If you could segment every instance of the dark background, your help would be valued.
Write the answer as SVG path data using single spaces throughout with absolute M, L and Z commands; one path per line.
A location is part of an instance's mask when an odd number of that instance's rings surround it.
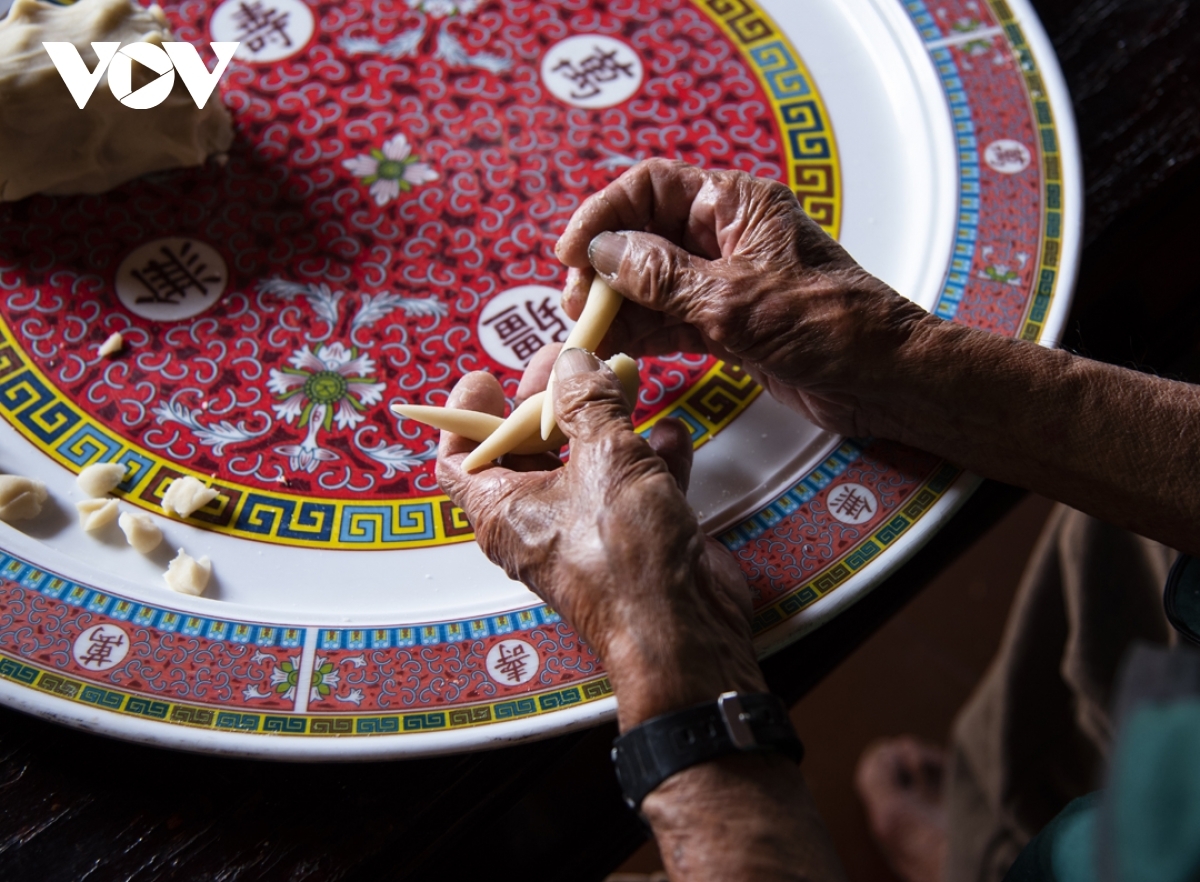
M 455 879 L 488 876 L 581 882 L 603 879 L 645 840 L 640 824 L 621 805 L 606 757 L 613 732 L 609 727 L 488 753 L 432 760 L 356 765 L 298 765 L 229 760 L 156 750 L 89 735 L 0 709 L 0 880 L 43 882 L 90 880 L 300 880 Z M 1085 251 L 1065 346 L 1086 356 L 1179 378 L 1200 380 L 1200 222 L 1200 11 L 1189 0 L 1044 0 L 1034 3 L 1056 48 L 1073 96 L 1084 159 L 1086 190 Z M 766 663 L 773 686 L 791 701 L 797 701 L 1017 504 L 1027 511 L 1022 524 L 1044 516 L 1047 506 L 1014 489 L 988 483 L 954 522 L 894 578 L 836 622 Z M 1026 549 L 1030 531 L 1008 518 L 999 532 Z M 970 571 L 954 576 L 970 585 Z

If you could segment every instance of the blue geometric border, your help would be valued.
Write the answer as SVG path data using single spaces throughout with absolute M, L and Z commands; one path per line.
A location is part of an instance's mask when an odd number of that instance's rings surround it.
M 840 447 L 802 479 L 762 509 L 719 536 L 719 541 L 731 551 L 736 551 L 765 532 L 814 497 L 855 461 L 859 459 L 866 442 L 846 438 Z
M 435 623 L 410 627 L 374 629 L 320 629 L 318 637 L 318 648 L 322 650 L 384 649 L 434 645 L 503 635 L 561 622 L 561 616 L 547 606 L 542 605 L 501 615 L 453 622 Z
M 297 648 L 303 645 L 304 629 L 238 622 L 202 617 L 122 599 L 45 571 L 21 559 L 0 551 L 0 577 L 68 605 L 158 631 L 263 647 Z
M 929 52 L 944 89 L 953 121 L 958 156 L 959 180 L 958 215 L 951 265 L 933 311 L 940 319 L 953 320 L 957 313 L 975 255 L 979 222 L 980 194 L 979 149 L 970 107 L 956 63 L 949 48 L 935 48 Z M 941 33 L 923 0 L 904 0 L 904 5 L 923 40 L 927 43 L 941 38 Z
M 0 578 L 69 605 L 154 630 L 266 647 L 298 648 L 303 645 L 305 629 L 237 622 L 198 616 L 121 599 L 46 571 L 0 550 Z M 318 629 L 318 648 L 324 650 L 349 649 L 382 649 L 417 646 L 428 646 L 503 635 L 562 622 L 561 616 L 546 604 L 502 614 L 478 618 L 378 629 Z

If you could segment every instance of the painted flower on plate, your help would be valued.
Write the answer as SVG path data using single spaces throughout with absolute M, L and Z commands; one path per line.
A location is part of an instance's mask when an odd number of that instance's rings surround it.
M 315 658 L 310 687 L 310 701 L 315 702 L 322 698 L 327 697 L 336 689 L 340 681 L 340 675 L 333 662 L 318 654 Z
M 300 445 L 281 445 L 275 451 L 288 457 L 292 470 L 314 472 L 320 462 L 336 460 L 339 454 L 320 446 L 318 433 L 336 426 L 343 430 L 355 427 L 365 419 L 361 411 L 381 401 L 385 384 L 374 381 L 374 359 L 336 342 L 318 347 L 314 353 L 306 344 L 289 358 L 289 368 L 271 370 L 268 387 L 278 401 L 271 407 L 281 420 L 307 428 L 306 437 Z
M 273 692 L 285 700 L 294 699 L 299 675 L 299 657 L 292 657 L 274 667 L 270 675 L 270 683 Z M 251 697 L 266 697 L 266 694 L 257 694 Z
M 400 193 L 410 191 L 416 186 L 436 180 L 439 176 L 432 166 L 417 159 L 405 135 L 397 134 L 384 143 L 381 148 L 373 148 L 366 154 L 362 154 L 343 161 L 343 166 L 364 183 L 378 206 L 382 206 L 399 197 Z

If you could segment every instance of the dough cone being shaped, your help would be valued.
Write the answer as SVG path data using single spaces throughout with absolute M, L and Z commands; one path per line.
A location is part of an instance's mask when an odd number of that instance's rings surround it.
M 454 408 L 413 405 L 392 405 L 391 409 L 396 415 L 415 420 L 441 430 L 449 431 L 477 442 L 483 442 L 506 422 L 503 418 L 491 414 Z M 556 431 L 549 440 L 542 440 L 539 435 L 527 439 L 509 452 L 520 454 L 531 454 L 558 450 L 567 443 L 567 437 L 560 431 Z
M 72 42 L 90 71 L 99 63 L 91 42 L 147 42 L 158 45 L 173 39 L 162 11 L 157 5 L 145 8 L 130 0 L 82 0 L 65 7 L 29 0 L 15 0 L 6 18 L 0 19 L 0 201 L 15 201 L 35 193 L 62 194 L 92 194 L 104 192 L 140 175 L 171 168 L 201 165 L 211 154 L 226 152 L 233 140 L 232 122 L 216 90 L 199 110 L 178 74 L 168 98 L 153 109 L 132 109 L 121 104 L 113 95 L 104 74 L 83 110 L 77 106 L 42 42 Z M 135 90 L 156 77 L 137 64 L 132 84 Z
M 539 424 L 544 403 L 549 393 L 545 391 L 536 394 L 522 404 L 506 419 L 490 414 L 460 409 L 414 405 L 391 405 L 392 413 L 480 442 L 480 446 L 463 460 L 463 468 L 470 473 L 507 453 L 526 454 L 560 450 L 569 440 L 556 425 L 549 439 L 541 439 Z M 635 409 L 640 385 L 640 374 L 636 360 L 624 354 L 618 354 L 604 362 L 617 376 L 630 407 Z
M 579 348 L 594 352 L 609 329 L 625 299 L 601 278 L 596 276 L 590 288 L 588 298 L 579 320 L 572 329 L 563 345 L 563 349 Z M 552 404 L 555 375 L 552 369 L 546 388 L 547 395 L 540 418 L 540 430 L 543 438 L 548 438 L 555 427 L 555 418 Z

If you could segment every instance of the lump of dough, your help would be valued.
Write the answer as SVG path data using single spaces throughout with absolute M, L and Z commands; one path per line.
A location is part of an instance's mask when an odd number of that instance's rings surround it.
M 134 512 L 123 512 L 118 519 L 118 525 L 124 534 L 130 546 L 140 553 L 147 554 L 155 549 L 161 543 L 163 536 L 161 531 L 148 514 Z
M 119 353 L 124 348 L 124 340 L 123 335 L 119 332 L 114 332 L 102 343 L 98 349 L 98 355 L 101 357 L 110 357 Z
M 112 491 L 124 480 L 127 469 L 125 465 L 117 463 L 94 463 L 83 469 L 77 477 L 77 485 L 90 497 L 99 498 Z
M 23 477 L 2 474 L 0 478 L 0 520 L 8 522 L 33 518 L 40 514 L 43 506 L 48 498 L 48 492 L 45 484 L 40 481 Z
M 117 518 L 118 512 L 118 503 L 116 499 L 88 499 L 76 503 L 76 507 L 79 513 L 82 526 L 85 531 L 92 532 L 100 529 L 107 525 Z
M 204 591 L 211 574 L 211 561 L 206 555 L 195 560 L 181 548 L 176 557 L 170 562 L 164 577 L 169 588 L 176 592 L 198 597 Z
M 143 7 L 133 0 L 82 0 L 66 7 L 30 0 L 15 0 L 6 18 L 0 18 L 0 202 L 18 200 L 34 193 L 67 194 L 100 194 L 144 173 L 202 164 L 211 154 L 223 154 L 233 141 L 232 122 L 216 90 L 202 109 L 198 109 L 178 74 L 171 93 L 157 108 L 135 109 L 122 105 L 109 90 L 105 73 L 83 110 L 79 109 L 42 42 L 71 42 L 90 71 L 99 63 L 91 42 L 148 42 L 158 45 L 174 39 L 159 6 Z M 157 76 L 135 65 L 132 85 L 135 90 Z
M 193 476 L 186 476 L 172 481 L 163 497 L 161 506 L 167 515 L 175 514 L 185 519 L 220 495 L 217 490 L 206 486 Z

